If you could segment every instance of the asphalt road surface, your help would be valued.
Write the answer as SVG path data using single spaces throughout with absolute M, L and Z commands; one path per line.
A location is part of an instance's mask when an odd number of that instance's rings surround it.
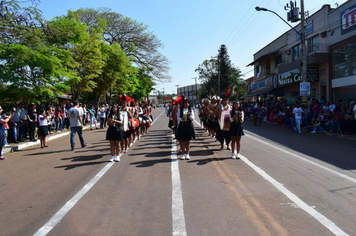
M 191 160 L 180 160 L 175 140 L 167 126 L 168 120 L 161 107 L 152 111 L 155 121 L 147 134 L 135 142 L 127 154 L 122 155 L 119 163 L 110 163 L 109 143 L 105 140 L 106 130 L 84 130 L 84 137 L 89 147 L 81 148 L 76 135 L 76 148 L 72 153 L 67 134 L 47 142 L 51 147 L 42 149 L 36 145 L 7 154 L 7 160 L 0 162 L 0 235 L 22 236 L 27 235 L 150 235 L 154 236 L 169 235 L 216 236 L 243 235 L 356 235 L 356 141 L 323 134 L 304 133 L 300 135 L 282 127 L 269 124 L 254 127 L 251 121 L 244 121 L 245 134 L 241 142 L 241 159 L 235 161 L 228 150 L 219 151 L 220 144 L 213 139 L 195 122 L 196 140 L 191 141 Z

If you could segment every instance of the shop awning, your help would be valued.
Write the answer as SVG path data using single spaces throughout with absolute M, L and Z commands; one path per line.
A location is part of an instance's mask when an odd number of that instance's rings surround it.
M 263 55 L 252 62 L 246 66 L 246 67 L 254 65 L 255 63 L 265 57 L 269 56 L 278 52 L 280 51 L 278 50 L 274 50 L 276 51 L 269 52 Z
M 245 98 L 250 97 L 257 96 L 265 94 L 267 94 L 271 93 L 274 89 L 273 87 L 271 88 L 262 90 L 254 92 L 253 93 L 242 96 L 241 98 Z

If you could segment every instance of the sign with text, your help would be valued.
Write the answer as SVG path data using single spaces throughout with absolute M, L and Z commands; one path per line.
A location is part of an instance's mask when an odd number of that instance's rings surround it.
M 341 33 L 342 35 L 355 29 L 356 29 L 356 5 L 353 5 L 353 6 L 340 13 L 341 17 Z
M 278 75 L 278 85 L 281 86 L 285 86 L 289 84 L 297 83 L 302 81 L 300 70 L 299 68 L 292 70 Z
M 304 82 L 300 83 L 300 96 L 309 96 L 310 94 L 310 82 Z

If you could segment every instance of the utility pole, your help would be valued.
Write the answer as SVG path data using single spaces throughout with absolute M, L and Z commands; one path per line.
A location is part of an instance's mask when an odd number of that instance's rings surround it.
M 290 4 L 287 4 L 284 8 L 285 10 L 289 9 L 289 12 L 287 14 L 287 20 L 292 22 L 296 22 L 301 21 L 301 32 L 299 32 L 291 26 L 291 25 L 275 12 L 271 10 L 261 7 L 254 8 L 258 11 L 266 11 L 271 12 L 278 16 L 281 19 L 288 25 L 298 34 L 300 35 L 301 43 L 301 66 L 300 64 L 301 70 L 301 75 L 302 81 L 303 83 L 308 81 L 307 76 L 307 58 L 306 37 L 306 26 L 305 19 L 304 0 L 300 0 L 301 10 L 301 14 L 298 9 L 300 8 L 296 7 L 296 2 L 290 1 Z M 305 101 L 307 100 L 307 96 L 302 96 L 302 100 Z M 299 19 L 299 13 L 300 17 Z
M 301 32 L 299 33 L 301 40 L 301 73 L 302 81 L 303 83 L 308 81 L 307 76 L 307 54 L 308 56 L 306 45 L 306 26 L 305 17 L 304 0 L 300 0 L 300 5 L 301 9 L 300 18 L 299 17 L 299 9 L 296 5 L 296 2 L 290 1 L 290 5 L 287 4 L 285 7 L 285 10 L 290 9 L 290 10 L 287 14 L 287 20 L 293 22 L 301 21 L 300 25 L 301 27 Z M 307 100 L 307 96 L 302 96 L 303 103 Z
M 305 15 L 304 4 L 304 0 L 302 0 L 300 1 L 301 7 L 301 49 L 301 54 L 302 72 L 302 82 L 306 82 L 308 81 L 307 76 L 307 58 L 306 39 L 306 32 Z M 307 98 L 307 96 L 303 96 L 302 98 L 303 102 L 306 102 Z

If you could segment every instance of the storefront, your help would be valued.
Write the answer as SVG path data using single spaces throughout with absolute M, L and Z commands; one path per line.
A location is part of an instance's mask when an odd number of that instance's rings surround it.
M 261 101 L 265 100 L 266 97 L 273 97 L 273 94 L 274 90 L 278 87 L 277 74 L 273 76 L 266 79 L 248 84 L 248 91 L 247 95 L 246 95 L 241 98 L 251 99 L 249 100 L 258 101 L 262 102 Z
M 283 99 L 287 100 L 292 97 L 299 97 L 300 95 L 300 84 L 302 81 L 301 73 L 301 69 L 300 68 L 296 68 L 287 72 L 279 74 L 278 77 L 278 88 L 275 92 L 278 99 L 285 98 Z M 308 82 L 310 82 L 310 95 L 307 97 L 313 98 L 317 98 L 317 92 L 319 80 L 318 78 L 318 74 L 314 73 L 309 73 L 308 76 Z M 318 67 L 314 70 L 318 72 Z
M 329 38 L 329 42 L 331 55 L 330 72 L 332 93 L 334 101 L 341 99 L 346 103 L 352 101 L 356 101 L 356 22 L 355 18 L 356 14 L 356 1 L 354 0 L 353 1 L 349 1 L 333 11 L 329 14 L 328 19 L 330 27 L 331 37 Z

